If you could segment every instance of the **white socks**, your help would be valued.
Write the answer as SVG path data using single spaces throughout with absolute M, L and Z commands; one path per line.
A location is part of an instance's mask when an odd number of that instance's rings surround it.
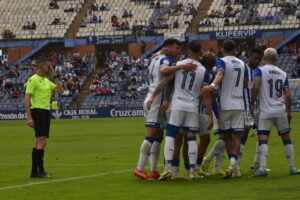
M 217 140 L 209 153 L 206 158 L 206 160 L 210 162 L 213 158 L 215 156 L 219 155 L 223 153 L 224 155 L 225 148 L 226 148 L 224 140 L 220 139 L 218 141 Z
M 288 164 L 290 168 L 294 168 L 294 152 L 293 145 L 290 140 L 286 140 L 288 141 L 284 141 L 285 155 L 288 161 Z
M 191 165 L 190 171 L 194 171 L 195 169 L 195 167 L 197 159 L 197 154 L 198 152 L 196 140 L 189 140 L 188 143 L 188 152 L 190 167 Z
M 237 162 L 238 168 L 240 168 L 240 164 L 244 150 L 245 150 L 245 145 L 244 144 L 240 144 L 240 151 Z
M 174 151 L 174 141 L 175 141 L 174 137 L 166 136 L 164 149 L 165 163 L 165 167 L 171 168 L 172 162 Z
M 146 139 L 145 139 L 142 144 L 140 150 L 140 154 L 138 163 L 137 168 L 139 171 L 143 171 L 146 165 L 150 152 L 152 144 L 151 142 Z
M 263 142 L 262 144 L 260 141 L 259 150 L 259 166 L 260 164 L 259 170 L 264 171 L 265 171 L 267 166 L 268 150 L 268 146 L 267 142 Z
M 160 148 L 161 142 L 157 141 L 155 141 L 152 145 L 150 152 L 149 163 L 150 161 L 150 167 L 151 171 L 158 171 L 157 166 L 159 158 L 160 152 Z
M 255 168 L 259 168 L 259 144 L 257 141 L 256 146 L 256 148 L 254 160 L 252 167 Z
M 225 157 L 225 155 L 224 150 L 223 152 L 216 155 L 216 157 L 214 169 L 217 170 L 221 169 L 222 168 L 222 164 Z

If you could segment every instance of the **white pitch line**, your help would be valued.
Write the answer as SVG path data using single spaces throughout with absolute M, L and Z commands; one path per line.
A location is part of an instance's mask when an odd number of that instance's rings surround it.
M 84 176 L 73 177 L 69 178 L 53 180 L 45 181 L 36 182 L 26 183 L 28 184 L 15 185 L 3 187 L 0 188 L 0 191 L 12 189 L 23 188 L 32 186 L 37 185 L 41 185 L 45 184 L 56 183 L 70 181 L 80 180 L 85 179 L 102 176 L 110 175 L 114 174 L 118 174 L 132 171 L 132 169 L 127 169 L 125 170 L 113 171 L 101 173 Z
M 77 164 L 67 163 L 63 163 L 61 164 L 47 164 L 47 166 L 92 166 L 92 164 Z M 3 166 L 30 166 L 33 164 L 29 163 L 31 164 L 27 163 L 29 164 L 23 163 L 1 163 L 0 166 L 2 165 Z

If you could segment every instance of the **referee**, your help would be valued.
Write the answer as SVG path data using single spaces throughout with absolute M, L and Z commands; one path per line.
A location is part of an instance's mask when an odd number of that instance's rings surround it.
M 63 89 L 61 84 L 50 63 L 45 59 L 39 59 L 36 63 L 37 70 L 35 74 L 28 79 L 26 86 L 25 103 L 25 107 L 27 114 L 27 125 L 32 128 L 34 128 L 35 134 L 35 143 L 34 147 L 32 151 L 32 169 L 30 177 L 44 178 L 48 178 L 50 177 L 46 172 L 43 166 L 44 150 L 47 140 L 49 136 L 50 122 L 50 107 L 51 93 L 54 92 L 62 93 Z M 55 84 L 50 81 L 47 77 L 51 77 L 55 82 Z

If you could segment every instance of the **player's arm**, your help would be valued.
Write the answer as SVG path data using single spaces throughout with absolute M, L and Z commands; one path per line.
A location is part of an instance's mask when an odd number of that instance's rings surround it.
M 163 64 L 163 62 L 160 68 L 160 71 L 164 76 L 168 76 L 173 74 L 179 70 L 183 69 L 184 70 L 189 70 L 187 71 L 195 70 L 197 67 L 198 66 L 192 63 L 189 63 L 177 65 L 173 67 L 172 67 L 169 65 Z
M 291 108 L 292 100 L 291 93 L 289 87 L 288 79 L 286 77 L 286 81 L 285 81 L 283 90 L 285 97 L 285 101 L 287 113 L 288 118 L 289 122 L 290 123 L 291 123 L 292 117 Z
M 224 76 L 224 71 L 218 71 L 215 77 L 215 78 L 211 84 L 209 85 L 204 86 L 201 91 L 202 94 L 208 93 L 212 93 L 217 87 L 221 82 Z
M 259 93 L 259 89 L 261 84 L 261 80 L 259 79 L 255 79 L 253 83 L 253 87 L 251 91 L 251 99 L 250 104 L 254 105 L 254 104 L 256 101 L 258 97 Z
M 26 93 L 25 96 L 25 108 L 27 115 L 27 125 L 32 128 L 34 127 L 34 122 L 32 116 L 30 107 L 31 103 L 31 98 L 32 94 Z
M 172 80 L 173 80 L 175 76 L 173 75 L 175 74 L 168 76 L 163 79 L 157 86 L 155 90 L 151 96 L 147 103 L 147 107 L 148 111 L 150 109 L 153 102 L 155 98 L 160 92 L 164 90 L 164 88 L 167 88 L 168 83 Z
M 212 104 L 212 100 L 211 93 L 205 93 L 204 95 L 203 93 L 204 102 L 207 110 L 208 116 L 208 126 L 207 130 L 210 130 L 213 126 L 213 117 Z
M 207 111 L 208 115 L 208 126 L 207 130 L 210 130 L 213 126 L 213 119 L 212 102 L 212 94 L 214 93 L 208 92 L 210 93 L 206 93 L 202 94 Z M 212 77 L 209 71 L 207 69 L 205 72 L 203 83 L 201 90 L 204 86 L 208 86 L 211 81 L 212 81 Z
M 207 93 L 212 93 L 217 87 L 221 82 L 224 76 L 225 72 L 225 64 L 223 60 L 219 59 L 218 58 L 216 66 L 217 68 L 217 73 L 213 81 L 210 85 L 204 86 L 201 91 L 202 94 Z
M 258 98 L 260 88 L 261 84 L 261 78 L 262 76 L 261 71 L 258 67 L 256 70 L 255 68 L 254 75 L 254 79 L 253 86 L 251 92 L 251 97 L 250 102 L 249 109 L 253 118 L 254 116 L 255 118 L 254 113 L 255 104 Z
M 245 65 L 244 81 L 243 86 L 244 88 L 248 88 L 248 76 L 249 78 L 248 73 L 252 73 L 248 71 L 248 67 Z
M 173 79 L 170 80 L 167 85 L 164 89 L 163 94 L 163 102 L 160 108 L 160 109 L 162 112 L 166 112 L 169 106 L 171 98 L 171 94 L 174 88 L 175 77 L 173 74 Z

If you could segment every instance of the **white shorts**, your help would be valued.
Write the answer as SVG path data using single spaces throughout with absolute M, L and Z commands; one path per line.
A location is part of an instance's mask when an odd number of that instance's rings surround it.
M 278 132 L 278 135 L 282 135 L 290 132 L 290 128 L 287 117 L 275 117 L 273 118 L 258 118 L 258 134 L 261 135 L 269 135 L 271 130 L 272 130 L 273 126 L 275 126 Z
M 219 121 L 219 125 L 220 133 L 224 134 L 229 133 L 244 133 L 244 128 L 245 124 L 244 119 L 244 111 L 242 110 L 226 110 L 224 111 L 220 111 L 219 116 L 220 114 Z
M 250 127 L 251 129 L 254 125 L 255 121 L 253 117 L 251 115 L 250 111 L 244 111 L 245 126 L 246 127 Z
M 148 95 L 145 100 L 144 103 L 143 108 L 144 106 L 144 114 L 146 118 L 146 127 L 149 128 L 163 129 L 166 123 L 166 117 L 165 113 L 160 112 L 161 100 L 161 98 L 155 98 L 149 111 L 147 108 L 147 103 L 151 96 L 152 95 Z
M 199 132 L 199 117 L 198 113 L 189 112 L 178 110 L 171 110 L 171 112 L 167 127 L 167 129 L 170 128 L 179 132 L 180 132 L 180 128 L 181 128 L 183 132 Z
M 199 132 L 200 136 L 205 135 L 211 134 L 210 133 L 210 132 L 211 131 L 207 130 L 208 124 L 208 115 L 204 114 L 201 114 L 200 112 L 199 117 Z M 218 134 L 219 130 L 218 125 L 218 120 L 215 115 L 213 111 L 213 124 L 214 122 L 213 130 L 215 134 Z

